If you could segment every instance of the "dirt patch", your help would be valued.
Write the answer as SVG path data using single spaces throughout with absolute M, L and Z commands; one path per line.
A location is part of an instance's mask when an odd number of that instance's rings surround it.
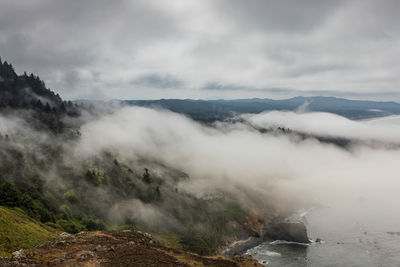
M 24 250 L 13 253 L 13 258 L 0 259 L 0 266 L 76 266 L 83 266 L 87 267 L 98 266 L 147 266 L 227 266 L 225 267 L 235 266 L 239 267 L 262 266 L 256 261 L 244 256 L 236 257 L 232 259 L 221 257 L 203 257 L 195 254 L 173 249 L 162 246 L 153 240 L 151 235 L 137 231 L 104 231 L 100 232 L 82 232 L 75 235 L 71 235 L 64 233 L 59 236 L 55 239 L 42 245 L 30 250 Z

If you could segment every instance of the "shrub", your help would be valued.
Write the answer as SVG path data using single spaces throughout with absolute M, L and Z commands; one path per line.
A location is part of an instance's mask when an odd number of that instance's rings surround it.
M 64 204 L 65 205 L 61 205 L 60 207 L 60 211 L 65 215 L 61 217 L 66 218 L 67 218 L 72 216 L 72 212 L 70 207 L 69 206 Z
M 204 233 L 197 232 L 191 231 L 187 231 L 182 237 L 180 243 L 183 247 L 185 249 L 191 252 L 198 253 L 196 254 L 203 255 L 211 255 L 215 253 L 216 249 L 216 248 L 213 244 L 208 236 Z
M 73 189 L 69 189 L 71 190 L 66 191 L 63 196 L 64 199 L 71 203 L 75 203 L 79 202 L 79 201 L 74 190 Z
M 85 175 L 87 181 L 97 186 L 103 184 L 104 178 L 105 178 L 104 173 L 102 170 L 94 168 L 88 168 Z
M 57 223 L 60 227 L 61 226 L 64 231 L 70 233 L 77 233 L 81 230 L 79 226 L 74 223 L 73 222 L 61 219 L 62 220 L 58 220 Z
M 22 198 L 22 195 L 20 191 L 12 184 L 8 182 L 3 182 L 0 186 L 0 204 L 9 207 L 20 206 Z
M 101 220 L 89 219 L 84 219 L 82 223 L 83 223 L 88 231 L 104 230 L 105 229 L 105 225 L 104 224 Z

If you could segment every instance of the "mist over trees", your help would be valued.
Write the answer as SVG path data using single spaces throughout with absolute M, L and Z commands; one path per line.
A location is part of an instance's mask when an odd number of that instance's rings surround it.
M 142 229 L 157 234 L 166 242 L 174 246 L 202 254 L 213 254 L 229 242 L 245 237 L 262 235 L 265 226 L 286 216 L 298 208 L 306 208 L 318 204 L 335 204 L 338 197 L 343 202 L 352 203 L 353 190 L 368 201 L 367 193 L 374 187 L 383 187 L 397 183 L 390 171 L 397 167 L 398 151 L 398 127 L 377 127 L 326 113 L 271 112 L 258 114 L 245 114 L 215 121 L 205 120 L 194 121 L 186 116 L 162 109 L 121 105 L 74 104 L 63 100 L 47 88 L 39 78 L 33 75 L 17 75 L 9 63 L 2 62 L 0 76 L 0 205 L 24 210 L 30 217 L 62 231 L 74 233 L 84 230 L 113 229 Z M 363 170 L 364 162 L 375 162 L 367 173 Z M 381 174 L 386 183 L 376 184 L 375 178 Z
M 4 113 L 20 110 L 19 111 L 29 110 L 31 118 L 39 123 L 32 123 L 32 126 L 49 128 L 51 131 L 58 132 L 62 131 L 62 128 L 66 126 L 62 121 L 63 116 L 71 116 L 73 117 L 79 115 L 78 110 L 71 101 L 63 101 L 60 96 L 47 88 L 46 87 L 44 82 L 37 76 L 25 73 L 21 75 L 17 75 L 14 70 L 13 66 L 6 61 L 2 62 L 0 57 L 0 110 Z
M 209 195 L 206 199 L 179 188 L 181 183 L 190 181 L 190 175 L 145 155 L 141 158 L 127 157 L 112 149 L 104 149 L 91 156 L 76 155 L 76 150 L 81 144 L 81 126 L 98 111 L 92 106 L 80 106 L 62 100 L 59 95 L 48 89 L 40 78 L 32 74 L 16 75 L 12 65 L 4 61 L 0 66 L 0 205 L 11 208 L 21 208 L 32 218 L 59 230 L 74 233 L 84 230 L 98 230 L 118 227 L 146 229 L 150 231 L 160 233 L 169 232 L 173 235 L 176 245 L 201 254 L 213 254 L 224 244 L 240 235 L 245 236 L 254 231 L 245 224 L 247 211 L 228 191 L 222 198 Z

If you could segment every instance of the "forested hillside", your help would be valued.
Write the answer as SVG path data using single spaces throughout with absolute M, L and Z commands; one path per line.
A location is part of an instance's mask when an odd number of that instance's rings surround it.
M 263 158 L 275 159 L 269 146 L 262 147 L 250 143 L 254 140 L 262 145 L 269 140 L 277 140 L 287 146 L 315 143 L 351 152 L 353 146 L 361 144 L 372 147 L 387 145 L 383 143 L 358 140 L 345 137 L 304 132 L 274 125 L 254 124 L 244 116 L 235 116 L 228 106 L 221 114 L 220 105 L 232 105 L 233 101 L 228 102 L 162 101 L 156 103 L 173 103 L 181 108 L 171 110 L 183 113 L 201 122 L 196 122 L 185 116 L 163 110 L 127 106 L 123 103 L 116 107 L 106 104 L 100 106 L 90 102 L 73 103 L 64 101 L 56 94 L 47 88 L 41 79 L 33 75 L 17 75 L 9 63 L 2 62 L 0 71 L 0 205 L 12 210 L 19 209 L 37 225 L 58 231 L 73 233 L 84 231 L 120 229 L 142 229 L 152 233 L 164 244 L 179 249 L 184 249 L 204 255 L 214 254 L 233 241 L 251 236 L 262 236 L 267 233 L 266 228 L 297 209 L 311 205 L 308 198 L 301 194 L 292 194 L 292 189 L 287 192 L 279 192 L 274 184 L 284 180 L 277 179 L 273 166 L 268 173 Z M 246 143 L 238 150 L 233 148 L 244 139 Z M 238 165 L 238 158 L 247 160 L 245 166 Z M 146 106 L 152 102 L 128 103 Z M 247 103 L 240 111 L 247 113 Z M 242 102 L 238 101 L 235 105 L 238 109 Z M 9 247 L 16 247 L 11 241 Z M 389 144 L 393 148 L 399 145 Z M 248 151 L 243 157 L 242 151 Z
M 40 78 L 31 74 L 17 75 L 11 64 L 1 61 L 0 68 L 0 205 L 9 208 L 19 208 L 39 225 L 45 225 L 51 229 L 73 233 L 85 230 L 122 229 L 126 228 L 145 229 L 159 236 L 160 241 L 173 247 L 182 248 L 202 254 L 213 254 L 229 242 L 241 237 L 258 234 L 261 226 L 268 223 L 278 214 L 272 205 L 265 206 L 263 196 L 255 194 L 248 188 L 236 188 L 246 196 L 242 202 L 238 201 L 235 195 L 227 191 L 216 190 L 207 194 L 197 195 L 180 189 L 179 184 L 190 181 L 190 175 L 145 155 L 139 158 L 127 157 L 114 150 L 103 150 L 93 156 L 82 157 L 75 152 L 81 138 L 80 127 L 84 120 L 81 113 L 89 114 L 70 102 L 63 101 L 60 96 L 48 89 Z M 253 212 L 257 209 L 267 209 L 271 211 L 260 216 Z M 15 249 L 15 243 L 9 246 Z
M 16 111 L 25 113 L 24 116 L 30 116 L 30 120 L 36 120 L 30 124 L 35 127 L 45 127 L 53 131 L 61 132 L 64 125 L 61 119 L 65 116 L 78 116 L 78 109 L 73 105 L 71 101 L 63 101 L 60 96 L 47 88 L 46 87 L 44 82 L 37 76 L 25 73 L 21 75 L 16 74 L 12 65 L 5 61 L 3 63 L 0 58 L 0 111 L 3 113 L 11 113 Z

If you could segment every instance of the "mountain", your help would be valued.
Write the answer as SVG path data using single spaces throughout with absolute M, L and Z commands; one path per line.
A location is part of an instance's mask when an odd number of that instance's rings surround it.
M 15 239 L 10 237 L 12 233 L 0 231 L 4 241 L 0 240 L 0 255 L 6 255 L 18 248 L 30 248 L 51 238 L 53 234 L 49 229 L 72 233 L 85 231 L 125 229 L 143 229 L 159 236 L 165 245 L 204 255 L 216 254 L 227 244 L 238 239 L 258 234 L 259 228 L 271 222 L 279 213 L 271 204 L 265 214 L 249 217 L 252 209 L 239 202 L 235 194 L 228 192 L 221 193 L 217 190 L 205 196 L 191 193 L 178 187 L 192 179 L 190 175 L 172 166 L 159 161 L 144 153 L 138 158 L 126 155 L 117 149 L 109 148 L 98 151 L 92 146 L 93 156 L 77 155 L 80 142 L 84 137 L 80 128 L 94 119 L 90 116 L 80 116 L 82 107 L 62 100 L 60 96 L 48 89 L 40 78 L 32 74 L 17 75 L 11 64 L 1 61 L 0 102 L 0 219 L 5 219 L 5 229 L 10 220 L 22 217 L 3 215 L 3 211 L 20 210 L 29 222 L 38 226 L 22 228 L 22 235 L 15 229 Z M 263 203 L 264 195 L 255 196 L 250 189 L 242 189 L 257 209 Z M 101 110 L 94 108 L 87 111 L 101 115 Z M 36 233 L 42 231 L 41 227 L 50 231 L 40 236 Z
M 319 112 L 327 112 L 337 114 L 344 117 L 355 120 L 392 115 L 396 114 L 400 114 L 400 104 L 395 102 L 386 102 L 355 100 L 351 100 L 340 98 L 315 96 L 317 97 L 298 97 L 280 100 L 254 98 L 250 99 L 224 100 L 197 100 L 187 99 L 183 100 L 175 99 L 145 100 L 123 100 L 122 104 L 149 107 L 156 107 L 171 110 L 171 111 L 184 114 L 196 120 L 207 122 L 211 122 L 232 117 L 236 114 L 249 113 L 260 113 L 266 111 L 278 110 L 283 111 L 292 111 L 301 110 Z
M 144 230 L 158 236 L 163 245 L 204 255 L 214 255 L 222 250 L 227 244 L 250 236 L 261 238 L 265 237 L 266 229 L 304 204 L 270 194 L 268 187 L 262 190 L 234 180 L 227 180 L 211 172 L 207 181 L 224 181 L 222 186 L 211 187 L 194 192 L 184 188 L 204 179 L 191 169 L 164 159 L 157 155 L 174 153 L 174 147 L 162 152 L 163 145 L 168 139 L 169 132 L 158 133 L 158 123 L 170 115 L 163 112 L 150 111 L 157 115 L 154 121 L 143 119 L 149 113 L 140 113 L 139 117 L 118 113 L 123 111 L 113 101 L 101 104 L 83 100 L 76 104 L 64 101 L 52 91 L 36 75 L 17 75 L 10 63 L 0 62 L 0 196 L 0 211 L 22 211 L 37 227 L 22 228 L 26 237 L 35 236 L 39 243 L 52 237 L 52 229 L 76 234 L 82 231 L 113 230 L 117 229 Z M 256 113 L 268 110 L 320 109 L 346 113 L 358 118 L 399 112 L 397 103 L 361 102 L 331 98 L 299 98 L 284 100 L 258 99 L 226 100 L 177 100 L 123 101 L 121 105 L 136 105 L 162 108 L 185 114 L 199 121 L 208 122 L 229 118 L 239 113 Z M 266 135 L 286 135 L 298 142 L 312 138 L 326 143 L 335 144 L 346 149 L 351 140 L 320 136 L 313 136 L 281 128 L 253 128 Z M 7 254 L 18 247 L 31 247 L 37 244 L 32 242 L 21 243 L 6 234 L 3 242 L 8 246 L 0 248 L 0 254 Z M 119 134 L 100 142 L 90 142 L 108 131 Z M 119 144 L 119 140 L 127 130 L 130 135 L 126 144 Z M 7 218 L 1 212 L 0 219 L 4 218 L 6 227 L 10 219 L 21 220 L 12 214 Z M 42 228 L 48 230 L 42 237 L 33 232 Z M 134 130 L 125 129 L 125 124 L 142 126 Z M 107 124 L 119 120 L 125 116 L 129 118 L 117 124 Z M 214 131 L 214 125 L 203 128 Z M 201 161 L 195 160 L 195 166 L 201 166 Z M 185 151 L 191 153 L 192 148 L 188 147 Z M 136 143 L 132 137 L 140 137 Z M 87 106 L 91 107 L 85 111 L 81 110 Z M 129 147 L 131 142 L 138 145 Z
M 44 82 L 39 77 L 32 74 L 28 75 L 25 73 L 21 75 L 17 75 L 12 65 L 6 61 L 2 62 L 0 58 L 0 111 L 3 113 L 9 113 L 15 111 L 29 111 L 29 114 L 25 115 L 31 117 L 31 119 L 26 121 L 32 121 L 32 119 L 36 122 L 36 127 L 46 127 L 54 131 L 59 131 L 65 126 L 62 121 L 63 116 L 78 116 L 78 109 L 73 105 L 71 101 L 63 101 L 60 96 L 46 87 Z

